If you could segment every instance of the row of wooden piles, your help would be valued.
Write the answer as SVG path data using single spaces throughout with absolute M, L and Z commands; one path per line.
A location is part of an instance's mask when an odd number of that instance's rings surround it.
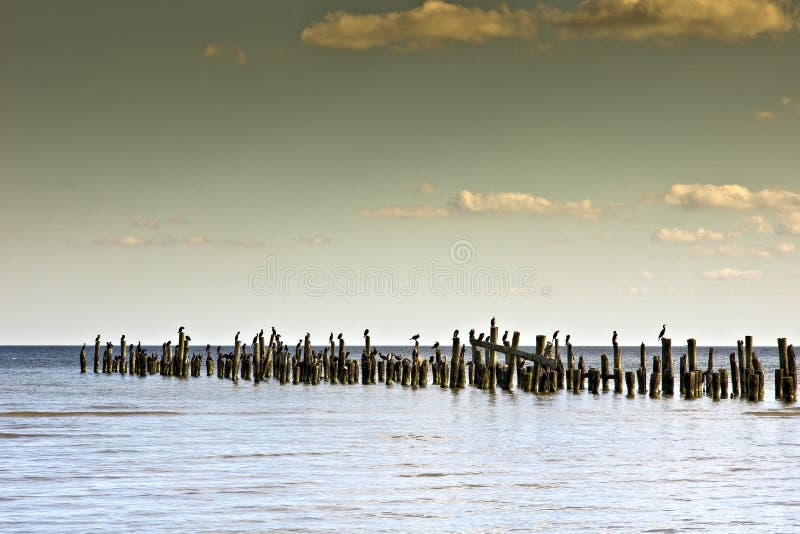
M 661 354 L 652 357 L 652 370 L 648 376 L 646 345 L 641 343 L 639 368 L 624 372 L 620 346 L 613 342 L 613 368 L 608 355 L 602 355 L 599 368 L 586 368 L 584 357 L 575 358 L 571 343 L 566 344 L 566 366 L 563 362 L 558 338 L 549 343 L 546 336 L 537 335 L 535 352 L 530 355 L 519 350 L 520 332 L 514 332 L 509 342 L 507 330 L 502 338 L 502 345 L 498 343 L 499 330 L 492 318 L 487 342 L 470 332 L 471 362 L 465 362 L 466 347 L 455 332 L 449 361 L 436 344 L 435 355 L 426 360 L 420 356 L 419 343 L 415 341 L 410 358 L 390 354 L 379 359 L 367 332 L 364 337 L 364 349 L 359 360 L 350 358 L 341 333 L 336 342 L 331 334 L 328 347 L 321 352 L 312 349 L 310 333 L 297 343 L 293 354 L 273 328 L 268 343 L 262 331 L 253 338 L 250 353 L 236 334 L 233 352 L 224 354 L 218 346 L 216 364 L 208 344 L 205 350 L 205 369 L 208 376 L 216 375 L 221 379 L 260 381 L 273 378 L 284 384 L 318 384 L 323 381 L 335 384 L 377 384 L 423 387 L 427 385 L 430 370 L 432 384 L 445 388 L 461 389 L 468 384 L 479 389 L 513 389 L 542 394 L 566 389 L 576 393 L 587 389 L 591 393 L 610 391 L 611 381 L 615 393 L 628 395 L 647 394 L 651 397 L 675 394 L 672 342 L 667 338 L 661 339 Z M 737 351 L 729 355 L 730 369 L 719 369 L 715 366 L 714 349 L 709 349 L 707 368 L 703 370 L 698 367 L 696 339 L 687 339 L 687 353 L 680 358 L 678 381 L 680 394 L 689 400 L 707 395 L 715 399 L 743 397 L 754 401 L 763 400 L 765 385 L 763 365 L 754 351 L 752 335 L 737 342 Z M 93 368 L 95 372 L 183 377 L 202 375 L 203 354 L 190 355 L 190 338 L 181 328 L 178 332 L 178 345 L 174 349 L 170 340 L 163 344 L 161 357 L 154 353 L 149 356 L 140 344 L 127 346 L 124 335 L 120 341 L 120 354 L 115 356 L 113 344 L 109 342 L 101 353 L 100 335 L 95 341 Z M 775 398 L 790 402 L 797 399 L 797 373 L 794 347 L 782 338 L 778 340 L 779 367 L 775 371 Z M 81 372 L 87 372 L 86 345 L 80 355 Z M 497 352 L 506 352 L 505 364 L 497 361 Z

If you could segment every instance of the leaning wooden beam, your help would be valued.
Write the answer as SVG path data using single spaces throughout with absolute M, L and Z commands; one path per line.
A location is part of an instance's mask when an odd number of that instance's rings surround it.
M 549 369 L 555 369 L 557 364 L 557 360 L 553 358 L 548 358 L 543 355 L 539 355 L 522 351 L 514 348 L 486 341 L 480 341 L 474 338 L 470 338 L 470 344 L 474 347 L 480 347 L 492 351 L 499 352 L 525 360 L 537 363 Z

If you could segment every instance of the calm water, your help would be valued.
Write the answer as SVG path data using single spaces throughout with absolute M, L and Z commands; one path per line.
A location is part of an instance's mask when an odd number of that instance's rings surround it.
M 800 489 L 800 435 L 794 409 L 773 400 L 772 372 L 777 356 L 773 348 L 757 349 L 767 373 L 767 400 L 757 404 L 742 400 L 680 399 L 561 393 L 545 396 L 515 393 L 376 386 L 237 384 L 211 377 L 187 379 L 94 375 L 89 351 L 89 374 L 78 374 L 78 347 L 0 347 L 0 532 L 169 531 L 503 531 L 572 531 L 581 530 L 742 532 L 756 530 L 797 531 L 800 527 L 797 493 Z M 590 366 L 599 366 L 600 348 L 578 348 Z M 638 366 L 638 347 L 623 350 L 626 371 Z M 730 348 L 718 348 L 717 363 L 726 365 Z M 708 350 L 700 349 L 698 358 L 704 368 Z M 683 348 L 674 348 L 676 365 Z

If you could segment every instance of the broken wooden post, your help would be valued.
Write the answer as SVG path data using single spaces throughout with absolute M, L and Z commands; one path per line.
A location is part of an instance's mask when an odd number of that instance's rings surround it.
M 601 370 L 600 370 L 602 381 L 602 389 L 604 392 L 609 390 L 608 381 L 610 376 L 609 373 L 609 359 L 608 355 L 604 354 L 601 357 Z
M 647 355 L 645 342 L 640 345 L 640 365 L 637 371 L 638 393 L 643 394 L 647 394 Z
M 239 339 L 240 334 L 238 331 L 235 337 L 233 360 L 232 363 L 231 376 L 232 381 L 238 381 L 238 372 L 240 363 L 241 343 Z
M 712 380 L 715 367 L 714 355 L 714 351 L 713 347 L 709 347 L 709 353 L 707 367 L 705 374 L 705 386 L 707 394 L 714 396 L 713 395 L 713 385 Z
M 615 384 L 614 390 L 616 394 L 621 394 L 623 391 L 623 375 L 621 355 L 618 344 L 616 347 L 615 345 L 614 364 L 614 369 L 613 373 Z
M 739 374 L 737 361 L 737 357 L 736 353 L 731 353 L 729 358 L 730 362 L 731 380 L 732 389 L 731 398 L 738 398 L 740 394 L 740 388 L 741 384 Z
M 634 391 L 636 379 L 636 371 L 629 371 L 625 373 L 625 379 L 627 391 L 627 397 L 634 397 L 635 395 Z
M 86 347 L 86 346 L 85 342 L 80 352 L 80 372 L 82 373 L 86 373 L 87 371 Z
M 100 343 L 100 335 L 97 335 L 95 341 L 94 354 L 93 367 L 93 371 L 96 375 L 99 371 L 99 365 Z
M 720 383 L 720 397 L 723 399 L 727 399 L 729 395 L 728 394 L 728 369 L 719 369 Z

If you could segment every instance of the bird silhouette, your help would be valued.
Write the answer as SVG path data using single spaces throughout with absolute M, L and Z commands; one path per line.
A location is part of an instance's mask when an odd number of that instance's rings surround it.
M 438 341 L 430 348 L 435 349 L 437 349 L 440 345 Z
M 469 333 L 469 337 L 471 340 L 474 339 L 475 329 L 473 329 L 475 328 L 471 329 Z
M 556 330 L 553 334 L 552 338 L 554 342 L 556 340 L 559 334 L 560 330 Z
M 182 333 L 185 327 L 184 326 L 180 326 L 178 330 L 179 335 L 181 333 Z
M 571 336 L 572 335 L 568 334 L 565 339 L 565 344 L 567 344 L 568 345 L 570 341 Z
M 618 335 L 616 330 L 614 330 L 613 333 L 612 340 L 612 344 L 616 344 Z
M 420 334 L 416 334 L 409 339 L 411 340 L 416 341 L 415 342 L 419 340 L 420 336 Z
M 483 341 L 484 337 L 485 337 L 485 333 L 481 333 L 478 338 L 478 341 Z
M 343 334 L 341 333 L 339 333 L 337 337 L 337 339 L 342 340 L 343 338 Z
M 101 337 L 99 334 L 98 334 L 95 340 L 95 342 L 99 342 Z
M 503 335 L 502 340 L 504 342 L 506 342 L 508 337 L 509 331 L 506 330 Z
M 490 325 L 493 329 L 496 325 L 496 320 L 494 316 L 491 318 Z
M 333 342 L 334 336 L 334 335 L 331 331 L 329 338 L 329 342 Z
M 459 330 L 457 329 L 456 329 L 453 334 L 453 338 L 457 338 L 459 334 Z
M 660 342 L 665 335 L 666 331 L 666 325 L 665 323 L 662 327 L 662 328 L 658 337 L 658 339 Z
M 369 334 L 369 329 L 365 329 L 363 336 L 366 338 Z

